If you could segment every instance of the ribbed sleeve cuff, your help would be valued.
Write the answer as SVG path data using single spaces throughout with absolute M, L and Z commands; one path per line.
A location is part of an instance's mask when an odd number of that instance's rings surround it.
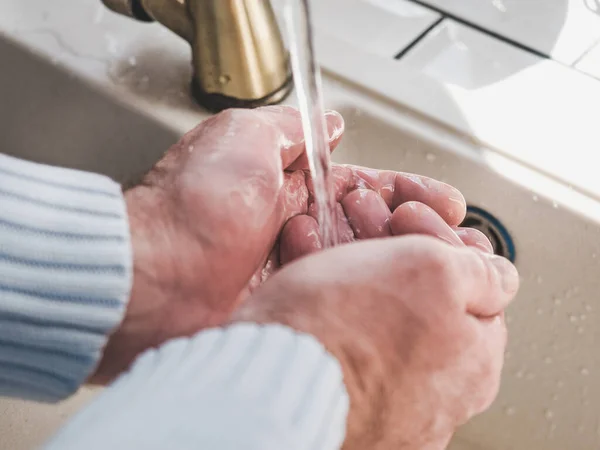
M 108 178 L 97 174 L 42 165 L 0 155 L 0 394 L 44 401 L 56 401 L 71 395 L 91 373 L 98 361 L 108 335 L 121 321 L 129 294 L 131 279 L 131 253 L 128 222 L 120 186 Z
M 185 449 L 254 450 L 338 450 L 343 443 L 349 402 L 339 363 L 311 336 L 299 334 L 289 328 L 273 325 L 238 324 L 225 329 L 214 329 L 202 332 L 194 338 L 175 340 L 157 350 L 147 352 L 140 357 L 130 371 L 104 392 L 85 410 L 73 419 L 46 449 L 73 449 L 142 448 L 149 450 L 169 448 Z

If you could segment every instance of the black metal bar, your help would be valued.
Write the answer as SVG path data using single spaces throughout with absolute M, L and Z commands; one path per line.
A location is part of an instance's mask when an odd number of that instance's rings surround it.
M 484 28 L 474 23 L 457 16 L 443 9 L 430 5 L 426 1 L 418 0 L 410 0 L 413 2 L 431 10 L 435 11 L 444 16 L 457 22 L 477 30 L 504 42 L 540 57 L 545 58 L 550 58 L 550 55 L 546 54 L 528 46 L 513 40 L 507 37 L 490 30 Z
M 395 59 L 400 59 L 407 53 L 415 46 L 430 32 L 440 24 L 444 20 L 443 16 L 438 19 L 431 25 L 419 35 L 406 47 L 399 52 L 395 57 Z

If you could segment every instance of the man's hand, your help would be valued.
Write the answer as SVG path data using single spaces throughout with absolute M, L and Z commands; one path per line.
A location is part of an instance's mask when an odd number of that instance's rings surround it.
M 460 232 L 464 241 L 433 211 L 422 204 L 410 203 L 394 212 L 391 222 L 392 234 L 409 234 L 421 232 L 439 237 L 410 236 L 371 240 L 327 250 L 304 258 L 285 267 L 260 288 L 234 315 L 234 321 L 283 324 L 315 336 L 341 363 L 351 404 L 344 450 L 444 450 L 457 427 L 489 406 L 497 394 L 506 340 L 503 312 L 517 291 L 519 280 L 516 270 L 507 260 L 490 254 L 488 244 L 477 232 Z M 424 219 L 428 225 L 423 225 L 414 219 Z
M 320 248 L 312 200 L 312 186 L 309 182 L 300 115 L 294 108 L 276 106 L 251 110 L 229 110 L 206 120 L 171 148 L 140 185 L 126 192 L 134 256 L 134 275 L 132 292 L 124 322 L 110 339 L 99 367 L 91 381 L 106 382 L 125 369 L 139 353 L 174 337 L 192 334 L 204 328 L 222 324 L 250 293 L 283 264 Z M 464 217 L 466 203 L 457 190 L 437 181 L 411 175 L 342 166 L 334 167 L 340 231 L 345 241 L 370 237 L 367 227 L 382 231 L 381 235 L 389 235 L 389 212 L 408 201 L 418 201 L 428 205 L 451 225 L 458 225 Z M 344 126 L 340 115 L 333 112 L 326 115 L 331 149 L 335 148 L 341 138 Z M 369 217 L 365 226 L 356 221 L 360 217 Z

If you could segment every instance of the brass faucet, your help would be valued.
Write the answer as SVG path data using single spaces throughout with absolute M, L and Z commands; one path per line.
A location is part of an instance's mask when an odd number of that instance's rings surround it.
M 281 102 L 292 90 L 292 79 L 288 57 L 270 0 L 101 0 L 109 9 L 141 21 L 157 21 L 187 41 L 192 46 L 193 64 L 192 94 L 202 106 L 213 111 L 234 107 L 250 108 Z

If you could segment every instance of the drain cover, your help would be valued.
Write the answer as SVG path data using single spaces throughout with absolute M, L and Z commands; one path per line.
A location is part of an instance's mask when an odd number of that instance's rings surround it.
M 492 243 L 495 253 L 504 257 L 514 263 L 516 255 L 514 243 L 510 235 L 507 230 L 497 218 L 488 212 L 480 208 L 468 205 L 466 217 L 461 226 L 473 228 L 478 230 L 485 234 Z

